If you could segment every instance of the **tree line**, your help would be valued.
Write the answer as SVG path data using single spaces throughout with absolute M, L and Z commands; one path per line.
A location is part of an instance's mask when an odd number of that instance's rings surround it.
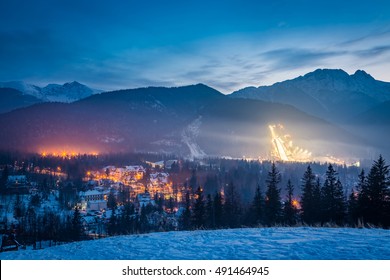
M 242 203 L 239 193 L 233 183 L 228 184 L 222 193 L 217 191 L 214 196 L 210 195 L 205 196 L 201 187 L 196 188 L 195 200 L 192 204 L 188 195 L 185 204 L 185 209 L 180 218 L 180 229 L 184 230 L 199 229 L 207 229 L 263 226 L 328 226 L 377 227 L 390 228 L 390 184 L 389 167 L 381 155 L 373 164 L 366 176 L 364 169 L 360 173 L 357 184 L 352 189 L 347 198 L 347 192 L 343 186 L 333 165 L 329 163 L 323 183 L 309 165 L 301 178 L 301 186 L 294 186 L 289 179 L 285 187 L 286 197 L 281 197 L 282 186 L 280 186 L 281 176 L 274 162 L 271 166 L 271 170 L 268 173 L 264 190 L 259 184 L 252 201 L 248 206 Z M 301 188 L 301 195 L 298 199 L 294 194 L 296 188 Z

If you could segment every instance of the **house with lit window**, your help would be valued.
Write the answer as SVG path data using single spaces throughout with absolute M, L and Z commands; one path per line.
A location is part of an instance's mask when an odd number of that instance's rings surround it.
M 25 175 L 10 175 L 9 177 L 8 175 L 7 186 L 10 187 L 14 187 L 25 186 L 27 183 L 27 179 Z
M 8 177 L 6 186 L 7 188 L 7 192 L 12 194 L 13 193 L 24 194 L 28 194 L 29 192 L 29 188 L 30 186 L 25 175 L 11 175 L 9 176 Z
M 107 207 L 107 200 L 110 193 L 110 190 L 105 190 L 93 189 L 95 190 L 90 190 L 83 192 L 79 192 L 80 201 L 81 201 L 80 205 L 82 210 L 99 210 L 106 209 Z
M 134 165 L 136 166 L 126 166 L 125 169 L 126 175 L 130 177 L 135 179 L 136 181 L 141 180 L 142 180 L 146 171 L 144 167 L 139 165 Z

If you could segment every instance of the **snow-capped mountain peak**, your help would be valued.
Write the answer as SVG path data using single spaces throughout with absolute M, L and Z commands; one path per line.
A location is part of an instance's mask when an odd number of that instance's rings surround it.
M 90 96 L 103 91 L 92 89 L 76 81 L 66 83 L 62 85 L 58 84 L 49 84 L 44 87 L 40 87 L 26 83 L 22 81 L 13 81 L 11 82 L 0 82 L 0 88 L 11 88 L 16 89 L 26 95 L 31 95 L 43 101 L 54 102 L 63 102 L 68 103 L 76 101 Z
M 50 84 L 42 89 L 42 93 L 46 100 L 54 102 L 64 102 L 68 103 L 72 102 L 88 97 L 94 93 L 94 91 L 88 87 L 79 83 L 75 81 L 74 82 L 66 83 L 62 85 L 54 84 Z
M 40 87 L 30 84 L 27 83 L 23 81 L 12 81 L 8 82 L 0 82 L 0 88 L 10 88 L 15 89 L 23 93 L 24 94 L 32 95 L 38 98 L 40 98 L 40 91 L 41 91 Z

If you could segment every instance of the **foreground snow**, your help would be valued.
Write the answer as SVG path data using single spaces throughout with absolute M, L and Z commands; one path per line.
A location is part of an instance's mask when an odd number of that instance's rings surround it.
M 390 231 L 379 229 L 323 228 L 257 228 L 255 229 L 240 229 L 205 231 L 154 233 L 141 235 L 120 236 L 90 241 L 77 242 L 39 250 L 22 250 L 15 252 L 6 252 L 0 253 L 0 259 L 96 259 L 100 260 L 119 259 L 127 260 L 136 259 L 249 259 L 342 259 L 390 259 Z

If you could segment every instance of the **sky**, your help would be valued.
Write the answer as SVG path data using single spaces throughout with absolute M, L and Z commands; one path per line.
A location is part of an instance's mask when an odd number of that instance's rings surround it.
M 320 68 L 342 69 L 351 74 L 360 68 L 379 80 L 390 81 L 390 4 L 389 0 L 353 1 L 328 0 L 264 1 L 234 0 L 214 1 L 206 0 L 188 1 L 114 0 L 110 1 L 86 0 L 0 0 L 0 82 L 21 80 L 42 86 L 51 83 L 64 83 L 76 80 L 96 89 L 109 90 L 150 86 L 176 86 L 204 83 L 226 94 L 247 86 L 271 85 L 276 82 L 294 78 Z

